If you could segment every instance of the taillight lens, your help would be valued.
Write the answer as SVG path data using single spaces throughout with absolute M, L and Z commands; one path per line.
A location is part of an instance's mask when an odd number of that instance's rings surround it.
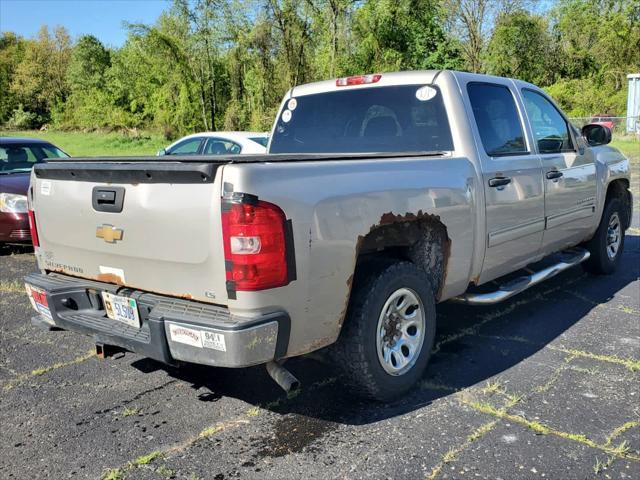
M 286 243 L 285 232 L 286 218 L 284 212 L 276 205 L 262 201 L 250 203 L 235 203 L 223 201 L 222 224 L 227 281 L 233 283 L 236 291 L 254 291 L 287 285 L 289 279 L 286 255 Z
M 29 209 L 28 211 L 28 215 L 31 237 L 33 246 L 35 247 L 39 247 L 39 239 L 36 224 L 35 215 L 33 210 Z

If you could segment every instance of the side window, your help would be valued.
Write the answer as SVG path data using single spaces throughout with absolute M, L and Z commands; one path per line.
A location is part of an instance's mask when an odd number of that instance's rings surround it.
M 8 145 L 0 148 L 0 170 L 18 170 L 31 167 L 31 164 L 38 162 L 38 158 L 34 154 L 31 148 L 25 145 L 14 144 L 12 145 Z
M 48 146 L 44 147 L 41 147 L 42 157 L 43 158 L 68 158 L 68 155 L 56 147 L 52 146 Z
M 474 116 L 486 154 L 493 156 L 527 153 L 522 126 L 513 96 L 507 87 L 495 84 L 477 83 L 470 83 L 467 87 L 468 93 Z
M 540 153 L 558 153 L 568 151 L 573 151 L 573 147 L 567 123 L 554 105 L 542 95 L 532 90 L 524 89 L 522 92 L 526 111 L 533 130 L 535 139 Z
M 212 138 L 207 141 L 204 154 L 207 155 L 215 155 L 236 154 L 240 153 L 241 149 L 240 145 L 233 142 L 217 138 Z
M 179 143 L 171 149 L 168 153 L 168 155 L 194 155 L 198 153 L 202 138 L 191 138 L 183 141 Z

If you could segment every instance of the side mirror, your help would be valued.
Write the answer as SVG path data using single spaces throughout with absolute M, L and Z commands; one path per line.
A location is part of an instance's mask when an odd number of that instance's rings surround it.
M 164 149 L 162 149 L 157 152 L 157 156 L 163 156 L 167 155 L 167 153 L 166 149 L 162 148 Z
M 611 130 L 607 127 L 599 124 L 588 124 L 583 127 L 581 131 L 587 142 L 591 146 L 596 146 L 605 145 L 611 142 L 612 136 Z

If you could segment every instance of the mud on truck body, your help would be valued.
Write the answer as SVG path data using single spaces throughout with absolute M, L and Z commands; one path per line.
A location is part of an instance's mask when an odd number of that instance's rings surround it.
M 423 374 L 434 341 L 437 303 L 450 300 L 475 305 L 499 302 L 578 263 L 595 273 L 612 273 L 619 262 L 631 216 L 628 160 L 608 144 L 612 136 L 606 127 L 589 125 L 578 131 L 540 88 L 518 80 L 448 71 L 424 71 L 350 77 L 294 87 L 286 94 L 275 122 L 267 155 L 153 158 L 81 158 L 35 166 L 29 196 L 35 250 L 40 271 L 24 279 L 40 324 L 90 334 L 103 353 L 118 347 L 173 365 L 188 362 L 225 367 L 267 364 L 269 372 L 286 389 L 297 382 L 282 366 L 283 360 L 326 347 L 344 373 L 344 381 L 359 394 L 386 402 L 409 390 Z M 528 265 L 527 273 L 512 275 Z

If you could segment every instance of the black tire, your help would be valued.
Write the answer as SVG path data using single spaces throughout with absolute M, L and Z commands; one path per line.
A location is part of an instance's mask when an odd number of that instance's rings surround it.
M 358 395 L 365 398 L 385 402 L 391 401 L 401 396 L 411 389 L 421 378 L 429 360 L 435 336 L 436 316 L 434 297 L 430 280 L 425 272 L 409 262 L 400 261 L 393 263 L 376 263 L 357 275 L 346 319 L 339 339 L 335 346 L 334 357 L 345 376 L 346 383 Z M 378 321 L 384 306 L 394 293 L 403 288 L 412 291 L 423 305 L 425 323 L 421 350 L 414 357 L 413 365 L 408 367 L 407 371 L 399 375 L 387 373 L 378 357 L 377 339 Z
M 621 260 L 624 247 L 625 234 L 624 236 L 625 214 L 622 207 L 622 202 L 617 198 L 612 198 L 605 206 L 600 223 L 594 237 L 585 244 L 591 255 L 589 259 L 583 263 L 584 269 L 589 272 L 594 274 L 605 275 L 612 274 L 616 269 Z M 617 216 L 619 227 L 619 245 L 615 254 L 612 257 L 608 252 L 608 232 L 610 223 L 615 216 Z

